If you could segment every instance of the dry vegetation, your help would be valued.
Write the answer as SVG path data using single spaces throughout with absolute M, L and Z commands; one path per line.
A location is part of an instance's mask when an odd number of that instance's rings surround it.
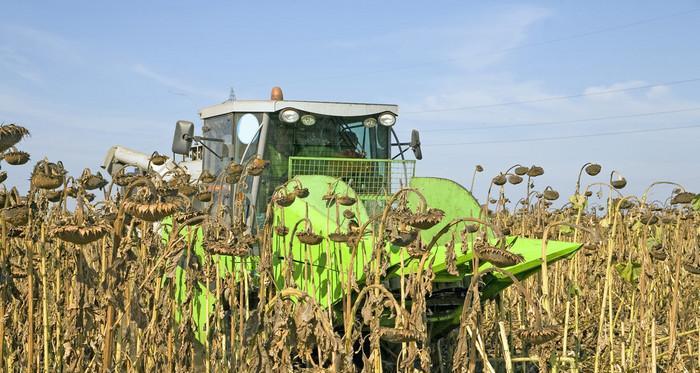
M 244 182 L 245 176 L 260 173 L 267 163 L 257 159 L 245 165 L 230 165 L 222 175 L 205 175 L 191 184 L 186 175 L 175 174 L 166 182 L 157 174 L 119 173 L 111 183 L 87 169 L 78 179 L 67 176 L 60 162 L 39 161 L 33 168 L 30 192 L 22 197 L 14 188 L 0 193 L 2 229 L 0 257 L 0 364 L 5 371 L 247 371 L 264 372 L 302 370 L 311 371 L 498 371 L 565 370 L 620 372 L 652 371 L 657 368 L 674 372 L 700 370 L 700 259 L 698 215 L 689 204 L 694 197 L 680 186 L 662 182 L 651 187 L 668 189 L 669 199 L 661 202 L 622 194 L 626 182 L 614 172 L 608 180 L 580 188 L 563 208 L 549 206 L 560 195 L 550 188 L 535 192 L 532 182 L 545 171 L 538 167 L 515 166 L 492 179 L 488 206 L 489 222 L 470 217 L 449 222 L 462 234 L 448 242 L 448 271 L 455 272 L 453 245 L 478 237 L 487 225 L 497 234 L 585 242 L 583 248 L 570 260 L 542 266 L 540 273 L 503 291 L 495 300 L 480 300 L 480 278 L 494 272 L 512 276 L 505 268 L 523 259 L 499 246 L 476 238 L 474 260 L 458 328 L 441 335 L 433 334 L 425 314 L 433 283 L 430 252 L 436 240 L 415 234 L 442 220 L 442 213 L 423 204 L 413 211 L 406 207 L 406 196 L 417 191 L 405 189 L 394 195 L 383 214 L 350 230 L 323 237 L 315 233 L 309 221 L 292 222 L 293 230 L 269 220 L 257 238 L 248 234 L 240 216 L 226 221 L 221 213 L 200 214 L 190 208 L 194 199 L 217 205 L 203 184 Z M 287 288 L 276 288 L 271 278 L 273 240 L 298 240 L 311 245 L 345 245 L 354 250 L 362 233 L 374 234 L 373 256 L 363 285 L 349 272 L 342 283 L 348 292 L 337 308 L 322 307 L 295 285 L 288 270 Z M 387 259 L 383 248 L 387 239 L 402 246 L 421 263 L 417 272 L 402 279 L 398 292 L 389 291 L 384 280 Z M 208 337 L 203 345 L 196 340 L 197 329 L 191 313 L 198 281 L 209 286 L 219 300 L 205 327 Z M 0 146 L 5 163 L 18 166 L 29 161 L 29 155 L 13 148 L 29 132 L 17 125 L 0 126 Z M 207 255 L 200 259 L 192 253 L 193 234 L 172 234 L 164 240 L 158 222 L 172 214 L 175 233 L 201 226 Z M 268 207 L 268 216 L 295 198 L 305 198 L 310 192 L 299 184 L 293 193 L 279 192 Z M 240 257 L 232 275 L 220 273 L 214 253 Z M 179 302 L 175 290 L 176 266 L 187 268 L 186 289 Z M 600 174 L 600 165 L 585 165 L 580 174 L 588 178 Z M 248 267 L 255 244 L 260 252 L 254 273 Z M 516 203 L 509 203 L 506 192 L 514 195 L 524 188 L 527 195 Z M 494 266 L 479 272 L 478 260 L 491 262 Z M 166 158 L 155 153 L 151 162 L 161 165 Z

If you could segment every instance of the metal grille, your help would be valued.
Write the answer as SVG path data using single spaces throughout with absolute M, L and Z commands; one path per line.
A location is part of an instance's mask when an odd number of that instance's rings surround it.
M 299 175 L 324 175 L 338 178 L 349 184 L 361 198 L 385 197 L 397 191 L 403 186 L 407 186 L 415 173 L 415 160 L 358 159 L 338 158 L 298 157 L 289 157 L 289 178 Z

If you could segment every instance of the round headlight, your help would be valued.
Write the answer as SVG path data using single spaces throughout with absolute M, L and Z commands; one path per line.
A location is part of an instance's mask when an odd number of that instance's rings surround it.
M 379 123 L 380 123 L 385 126 L 389 127 L 394 125 L 396 121 L 396 117 L 393 114 L 389 113 L 384 113 L 379 116 Z
M 364 127 L 369 128 L 373 128 L 377 126 L 377 121 L 375 118 L 369 117 L 371 118 L 366 118 L 363 122 Z
M 281 111 L 279 116 L 280 120 L 286 123 L 294 123 L 298 121 L 300 116 L 298 112 L 294 110 L 290 109 L 286 109 L 286 110 Z
M 316 120 L 314 116 L 310 114 L 306 114 L 301 117 L 301 121 L 303 125 L 307 126 L 311 126 L 315 124 L 316 122 Z

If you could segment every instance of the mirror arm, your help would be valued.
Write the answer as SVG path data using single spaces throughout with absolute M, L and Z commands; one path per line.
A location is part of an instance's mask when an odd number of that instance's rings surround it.
M 185 139 L 189 141 L 190 140 L 194 140 L 201 143 L 201 141 L 206 141 L 219 142 L 223 143 L 224 141 L 223 139 L 213 138 L 198 136 L 189 136 L 185 135 Z
M 392 157 L 392 159 L 395 159 L 402 155 L 407 151 L 410 149 L 414 150 L 413 149 L 410 142 L 399 142 L 395 143 L 391 143 L 391 146 L 398 146 L 400 151 L 399 153 Z M 404 149 L 403 146 L 407 146 Z
M 190 136 L 186 135 L 182 137 L 187 141 L 191 141 L 191 140 L 195 141 L 200 144 L 206 149 L 216 156 L 219 160 L 223 160 L 223 157 L 217 153 L 203 142 L 204 141 L 224 142 L 224 140 L 220 139 L 209 138 L 197 136 Z
M 406 142 L 402 142 L 404 143 L 393 143 L 390 145 L 394 146 L 398 146 L 400 151 L 400 152 L 393 157 L 391 158 L 394 159 L 395 159 L 402 155 L 411 148 L 410 143 Z M 404 146 L 408 146 L 404 148 L 401 147 Z
M 393 157 L 392 156 L 392 160 L 397 158 L 400 156 L 404 159 L 403 155 L 406 151 L 408 148 L 404 149 L 403 146 L 407 144 L 406 143 L 402 143 L 400 142 L 395 130 L 391 127 L 391 133 L 395 139 L 396 143 L 391 143 L 390 141 L 390 147 L 393 146 L 398 146 L 399 149 L 399 153 Z

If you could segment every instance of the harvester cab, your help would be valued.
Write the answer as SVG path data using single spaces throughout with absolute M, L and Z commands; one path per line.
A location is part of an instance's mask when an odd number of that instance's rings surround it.
M 201 110 L 202 136 L 194 136 L 194 124 L 186 121 L 177 121 L 172 149 L 175 154 L 188 155 L 194 145 L 204 148 L 202 159 L 202 171 L 222 180 L 209 186 L 215 200 L 238 215 L 245 216 L 246 226 L 256 230 L 264 221 L 265 209 L 276 188 L 297 175 L 324 175 L 341 180 L 351 186 L 366 200 L 388 195 L 407 184 L 413 175 L 414 162 L 392 162 L 392 158 L 403 158 L 407 150 L 412 149 L 417 158 L 421 157 L 419 134 L 415 129 L 409 142 L 399 142 L 393 127 L 397 121 L 398 105 L 283 100 L 281 89 L 274 87 L 270 100 L 231 100 Z M 266 163 L 261 173 L 252 171 L 256 160 Z M 246 211 L 237 211 L 234 195 L 245 200 L 240 206 Z

